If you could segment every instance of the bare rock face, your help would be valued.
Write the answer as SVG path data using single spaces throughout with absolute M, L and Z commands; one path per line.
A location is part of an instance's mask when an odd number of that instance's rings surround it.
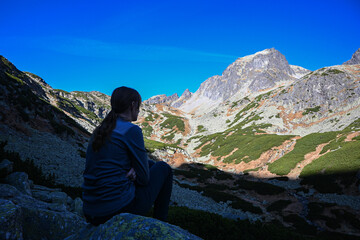
M 179 99 L 179 97 L 176 92 L 170 96 L 164 95 L 166 94 L 158 95 L 154 96 L 143 102 L 146 104 L 162 104 L 169 105 L 173 102 Z
M 250 94 L 265 90 L 274 87 L 278 84 L 284 82 L 291 82 L 297 80 L 296 76 L 302 75 L 309 70 L 298 67 L 291 67 L 288 63 L 284 55 L 275 49 L 267 49 L 252 55 L 237 59 L 235 62 L 228 66 L 221 76 L 213 76 L 202 83 L 200 87 L 193 95 L 186 104 L 181 107 L 182 110 L 189 111 L 203 104 L 207 100 L 215 102 L 223 102 L 230 98 L 236 94 L 244 97 Z
M 310 73 L 311 71 L 302 67 L 293 65 L 290 65 L 291 69 L 294 71 L 295 75 L 291 75 L 294 76 L 295 78 L 299 78 L 298 79 Z
M 27 174 L 23 172 L 10 173 L 5 179 L 0 179 L 0 239 L 10 240 L 15 239 L 63 239 L 69 235 L 77 233 L 82 227 L 86 225 L 85 219 L 76 210 L 73 206 L 74 202 L 66 193 L 62 192 L 58 189 L 49 188 L 38 185 L 31 184 Z
M 123 213 L 115 216 L 107 222 L 96 227 L 89 225 L 85 227 L 78 233 L 68 237 L 66 240 L 72 240 L 101 239 L 105 240 L 116 239 L 165 239 L 185 239 L 189 240 L 193 239 L 196 240 L 202 239 L 176 226 L 154 219 L 126 213 Z
M 34 94 L 48 103 L 64 111 L 70 117 L 89 132 L 92 132 L 95 128 L 107 114 L 110 110 L 110 96 L 96 91 L 89 92 L 77 91 L 69 92 L 58 89 L 54 89 L 40 77 L 30 72 L 23 72 L 19 70 L 10 62 L 4 57 L 0 56 L 0 71 L 12 75 L 28 86 Z
M 339 66 L 337 67 L 330 67 L 317 70 L 302 80 L 295 83 L 292 90 L 288 92 L 285 92 L 274 97 L 273 101 L 280 103 L 280 102 L 284 105 L 292 108 L 294 112 L 312 107 L 321 106 L 325 110 L 334 110 L 358 100 L 360 93 L 359 84 L 356 77 L 343 67 Z
M 343 65 L 351 65 L 360 64 L 360 47 L 353 55 L 351 59 L 343 63 Z
M 190 89 L 186 89 L 180 97 L 180 98 L 173 102 L 172 102 L 171 106 L 177 108 L 178 108 L 182 105 L 189 99 L 191 98 L 192 94 L 189 90 Z
M 203 92 L 203 94 L 211 99 L 216 100 L 220 97 L 224 101 L 241 89 L 246 87 L 253 92 L 261 90 L 275 86 L 275 82 L 291 80 L 291 77 L 294 73 L 284 56 L 278 51 L 274 49 L 267 49 L 252 55 L 238 59 L 225 70 L 221 76 L 216 76 L 205 81 L 200 87 L 198 91 Z

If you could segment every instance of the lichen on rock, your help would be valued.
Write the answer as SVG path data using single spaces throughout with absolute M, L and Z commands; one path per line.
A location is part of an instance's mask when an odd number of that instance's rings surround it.
M 89 224 L 78 233 L 70 236 L 64 240 L 83 240 L 100 239 L 104 240 L 111 239 L 158 239 L 163 240 L 167 239 L 171 240 L 176 239 L 202 239 L 176 226 L 151 218 L 125 213 L 117 215 L 105 223 L 96 227 Z

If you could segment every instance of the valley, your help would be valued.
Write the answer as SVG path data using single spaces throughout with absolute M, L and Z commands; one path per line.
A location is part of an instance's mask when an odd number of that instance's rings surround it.
M 195 93 L 186 90 L 180 97 L 176 94 L 155 96 L 143 102 L 137 123 L 142 129 L 146 146 L 150 158 L 167 162 L 173 167 L 175 175 L 174 187 L 177 191 L 172 198 L 172 204 L 216 213 L 229 218 L 249 219 L 250 221 L 277 222 L 307 234 L 326 231 L 360 237 L 360 63 L 352 61 L 347 64 L 326 67 L 313 71 L 289 64 L 284 56 L 275 49 L 267 49 L 260 52 L 240 58 L 226 68 L 221 76 L 214 76 L 204 81 Z M 53 175 L 57 183 L 73 187 L 80 187 L 87 143 L 91 133 L 110 110 L 110 97 L 100 92 L 68 92 L 58 89 L 54 89 L 39 76 L 19 70 L 5 58 L 1 56 L 0 67 L 1 90 L 0 103 L 0 142 L 6 142 L 5 150 L 19 153 L 22 159 L 32 159 L 35 165 L 41 168 L 45 175 Z M 359 49 L 352 57 L 360 55 Z M 209 200 L 208 206 L 201 205 Z M 182 197 L 188 194 L 192 199 Z

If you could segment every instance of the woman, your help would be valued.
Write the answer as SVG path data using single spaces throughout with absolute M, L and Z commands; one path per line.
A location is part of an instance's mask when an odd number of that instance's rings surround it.
M 105 222 L 114 216 L 120 213 L 125 212 L 141 215 L 146 215 L 154 203 L 154 217 L 163 221 L 167 220 L 168 209 L 172 188 L 172 170 L 169 165 L 164 162 L 159 162 L 155 163 L 148 160 L 141 129 L 136 125 L 132 124 L 131 121 L 136 121 L 138 116 L 141 102 L 141 97 L 137 91 L 133 89 L 125 87 L 121 87 L 114 90 L 111 97 L 111 110 L 100 125 L 95 130 L 91 138 L 87 149 L 86 158 L 86 165 L 84 173 L 83 194 L 83 210 L 87 221 L 96 226 Z

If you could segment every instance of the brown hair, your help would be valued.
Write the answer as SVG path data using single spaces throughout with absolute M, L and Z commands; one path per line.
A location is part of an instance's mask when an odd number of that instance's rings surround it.
M 98 127 L 94 130 L 93 134 L 93 138 L 92 147 L 95 152 L 99 151 L 115 127 L 117 118 L 119 114 L 125 112 L 132 104 L 134 102 L 138 103 L 138 107 L 140 107 L 141 101 L 141 97 L 139 93 L 134 89 L 122 86 L 123 87 L 116 88 L 113 92 L 111 96 L 111 110 L 104 119 Z

